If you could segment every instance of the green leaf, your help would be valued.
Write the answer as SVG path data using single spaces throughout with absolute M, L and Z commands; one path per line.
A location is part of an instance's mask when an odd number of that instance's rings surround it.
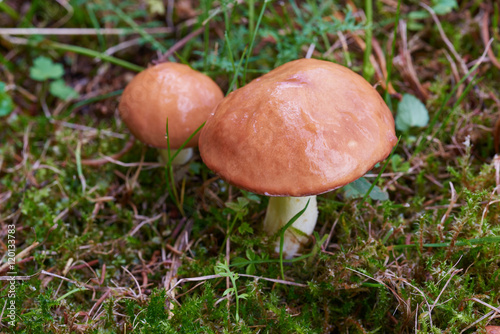
M 224 291 L 223 296 L 226 296 L 228 294 L 233 294 L 234 292 L 234 288 L 228 288 Z
M 189 166 L 190 171 L 191 171 L 196 175 L 198 175 L 200 172 L 202 164 L 197 162 L 191 162 Z
M 253 232 L 253 230 L 248 223 L 244 222 L 238 228 L 239 233 L 242 234 L 248 233 L 252 234 Z
M 165 12 L 165 7 L 162 0 L 146 0 L 146 1 L 148 5 L 150 14 L 155 15 L 163 15 Z
M 248 261 L 247 259 L 240 257 L 236 257 L 231 260 L 233 266 L 237 266 L 241 263 L 247 263 Z
M 345 193 L 344 194 L 345 197 L 350 199 L 355 198 L 361 198 L 367 193 L 371 186 L 371 183 L 362 177 L 347 185 L 343 188 Z M 374 200 L 378 200 L 383 201 L 389 198 L 387 192 L 381 190 L 378 186 L 374 186 L 369 196 Z
M 246 198 L 242 197 L 238 197 L 237 200 L 238 203 L 230 202 L 226 202 L 225 204 L 226 206 L 234 211 L 238 214 L 239 213 L 245 214 L 246 212 L 245 208 L 249 203 L 250 201 Z
M 257 255 L 250 249 L 247 249 L 246 251 L 246 255 L 248 259 L 252 261 L 257 259 Z
M 230 271 L 228 266 L 224 263 L 219 263 L 221 262 L 217 263 L 215 267 L 214 268 L 215 273 L 224 277 L 225 277 L 229 276 L 228 272 Z
M 413 11 L 408 14 L 408 18 L 411 20 L 415 20 L 424 19 L 429 17 L 429 13 L 426 11 L 423 10 L 419 11 Z
M 432 0 L 432 8 L 436 14 L 441 15 L 447 14 L 451 12 L 454 9 L 458 9 L 458 5 L 456 0 Z
M 238 295 L 238 298 L 241 299 L 247 299 L 248 296 L 250 296 L 246 293 Z
M 393 171 L 398 172 L 406 172 L 408 171 L 410 167 L 410 163 L 408 162 L 403 162 L 403 158 L 399 155 L 398 154 L 394 154 L 391 159 L 391 162 Z
M 249 200 L 246 198 L 242 197 L 238 197 L 237 199 L 238 203 L 240 206 L 240 207 L 244 208 L 245 207 L 249 204 Z
M 15 106 L 11 97 L 6 93 L 5 88 L 5 83 L 1 82 L 0 83 L 0 117 L 6 116 L 10 114 L 14 109 Z
M 260 203 L 260 197 L 257 195 L 253 193 L 247 191 L 241 190 L 241 191 L 248 200 L 253 201 L 257 203 Z
M 419 99 L 414 96 L 410 94 L 404 94 L 402 99 L 398 106 L 398 109 L 395 121 L 397 129 L 404 132 L 408 131 L 412 127 L 424 127 L 428 125 L 429 119 L 429 115 L 427 110 L 425 106 Z
M 66 84 L 63 79 L 59 79 L 50 83 L 49 90 L 51 94 L 59 98 L 67 101 L 78 97 L 79 95 L 73 88 L 67 85 Z
M 425 26 L 422 24 L 415 21 L 408 21 L 408 22 L 407 26 L 409 30 L 414 31 L 418 31 L 423 30 Z
M 248 265 L 246 269 L 246 274 L 250 275 L 254 275 L 256 271 L 256 268 L 254 264 L 252 263 Z
M 54 62 L 49 58 L 42 56 L 35 58 L 33 66 L 30 69 L 30 77 L 35 80 L 40 81 L 44 81 L 48 79 L 58 79 L 62 77 L 64 73 L 63 65 Z

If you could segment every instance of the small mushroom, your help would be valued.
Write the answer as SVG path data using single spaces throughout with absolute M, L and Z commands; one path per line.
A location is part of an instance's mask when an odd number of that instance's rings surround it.
M 390 111 L 376 90 L 362 77 L 349 69 L 331 62 L 312 59 L 300 59 L 285 64 L 254 80 L 247 85 L 231 93 L 219 103 L 214 113 L 208 120 L 201 132 L 199 145 L 201 157 L 208 167 L 228 182 L 240 188 L 256 193 L 271 196 L 264 222 L 264 230 L 270 235 L 274 235 L 310 201 L 307 209 L 285 234 L 284 255 L 289 258 L 294 256 L 312 233 L 318 216 L 316 196 L 343 186 L 361 177 L 376 164 L 387 157 L 396 143 L 394 120 Z
M 165 161 L 166 151 L 168 147 L 166 137 L 166 126 L 168 117 L 169 131 L 169 142 L 171 150 L 177 150 L 206 120 L 217 104 L 223 97 L 223 93 L 214 81 L 207 76 L 182 64 L 167 62 L 150 67 L 136 75 L 126 87 L 123 93 L 118 107 L 121 117 L 134 136 L 144 143 L 160 149 L 160 153 Z M 189 142 L 172 163 L 178 165 L 186 163 L 192 157 L 192 148 L 197 146 L 199 133 L 189 141 Z

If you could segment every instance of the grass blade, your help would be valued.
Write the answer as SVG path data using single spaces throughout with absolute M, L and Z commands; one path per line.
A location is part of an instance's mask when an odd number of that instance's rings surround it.
M 393 148 L 390 154 L 386 160 L 382 168 L 368 190 L 365 194 L 361 202 L 359 203 L 364 203 L 367 198 L 373 189 L 380 178 L 382 174 L 385 170 L 393 155 L 401 139 L 401 137 L 399 137 L 397 142 L 395 146 Z
M 393 110 L 392 106 L 392 102 L 390 98 L 389 90 L 388 90 L 391 79 L 393 63 L 393 60 L 395 52 L 396 44 L 397 32 L 399 24 L 400 8 L 401 4 L 401 0 L 398 0 L 398 2 L 395 16 L 394 29 L 393 38 L 391 48 L 391 53 L 387 62 L 387 73 L 386 84 L 385 101 L 387 105 L 388 105 L 391 111 Z
M 365 9 L 367 24 L 365 31 L 365 44 L 366 46 L 364 52 L 363 65 L 363 69 L 362 73 L 364 78 L 368 81 L 370 81 L 374 71 L 370 61 L 370 57 L 372 52 L 372 43 L 373 21 L 373 5 L 372 0 L 365 0 Z
M 121 59 L 102 53 L 86 48 L 78 46 L 65 44 L 46 40 L 39 45 L 43 47 L 52 48 L 63 51 L 67 51 L 72 52 L 86 56 L 103 60 L 130 70 L 138 72 L 144 70 L 144 68 Z
M 253 47 L 258 30 L 268 2 L 270 2 L 270 0 L 265 0 L 262 8 L 254 31 L 252 37 L 251 43 L 248 49 L 243 77 L 243 84 L 247 83 L 246 82 L 246 77 L 248 66 L 249 60 L 252 53 Z
M 285 278 L 284 274 L 283 261 L 283 255 L 284 237 L 286 230 L 303 214 L 306 210 L 310 202 L 310 198 L 306 204 L 304 208 L 288 221 L 288 223 L 283 226 L 280 230 L 280 255 L 279 253 L 280 259 L 280 266 L 281 274 L 283 281 Z

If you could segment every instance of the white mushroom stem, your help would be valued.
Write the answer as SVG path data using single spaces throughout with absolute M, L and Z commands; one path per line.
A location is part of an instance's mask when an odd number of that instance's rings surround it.
M 178 166 L 186 164 L 192 157 L 193 155 L 193 148 L 183 148 L 179 153 L 172 162 L 172 166 Z M 161 161 L 166 164 L 167 164 L 168 160 L 168 151 L 164 149 L 158 149 L 160 156 Z M 170 152 L 170 156 L 172 156 L 175 154 L 176 150 L 171 150 Z
M 304 244 L 308 242 L 308 238 L 312 233 L 317 221 L 318 214 L 316 196 L 309 196 L 307 197 L 272 197 L 270 198 L 264 222 L 264 231 L 269 235 L 273 236 L 295 216 L 299 211 L 303 210 L 306 205 L 308 200 L 310 200 L 309 204 L 305 212 L 285 231 L 283 251 L 285 258 L 293 258 Z M 279 244 L 280 242 L 278 237 L 275 250 L 279 252 L 280 248 Z

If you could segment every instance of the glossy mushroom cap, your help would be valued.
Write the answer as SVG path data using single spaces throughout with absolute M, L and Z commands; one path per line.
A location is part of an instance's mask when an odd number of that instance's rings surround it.
M 253 192 L 270 196 L 302 196 L 320 194 L 345 185 L 361 177 L 378 162 L 386 158 L 397 141 L 393 116 L 376 90 L 362 77 L 345 67 L 326 61 L 310 59 L 301 59 L 284 64 L 230 94 L 220 102 L 214 113 L 207 121 L 200 136 L 199 147 L 202 158 L 206 165 L 228 182 L 236 186 Z
M 166 122 L 168 116 L 170 149 L 178 149 L 201 124 L 206 121 L 216 105 L 223 97 L 223 93 L 214 81 L 207 76 L 190 68 L 186 65 L 175 63 L 163 63 L 149 68 L 139 73 L 126 87 L 122 95 L 119 106 L 119 112 L 124 122 L 135 137 L 145 143 L 158 148 L 167 148 L 166 131 Z M 197 147 L 198 139 L 198 134 L 189 143 L 186 147 Z

